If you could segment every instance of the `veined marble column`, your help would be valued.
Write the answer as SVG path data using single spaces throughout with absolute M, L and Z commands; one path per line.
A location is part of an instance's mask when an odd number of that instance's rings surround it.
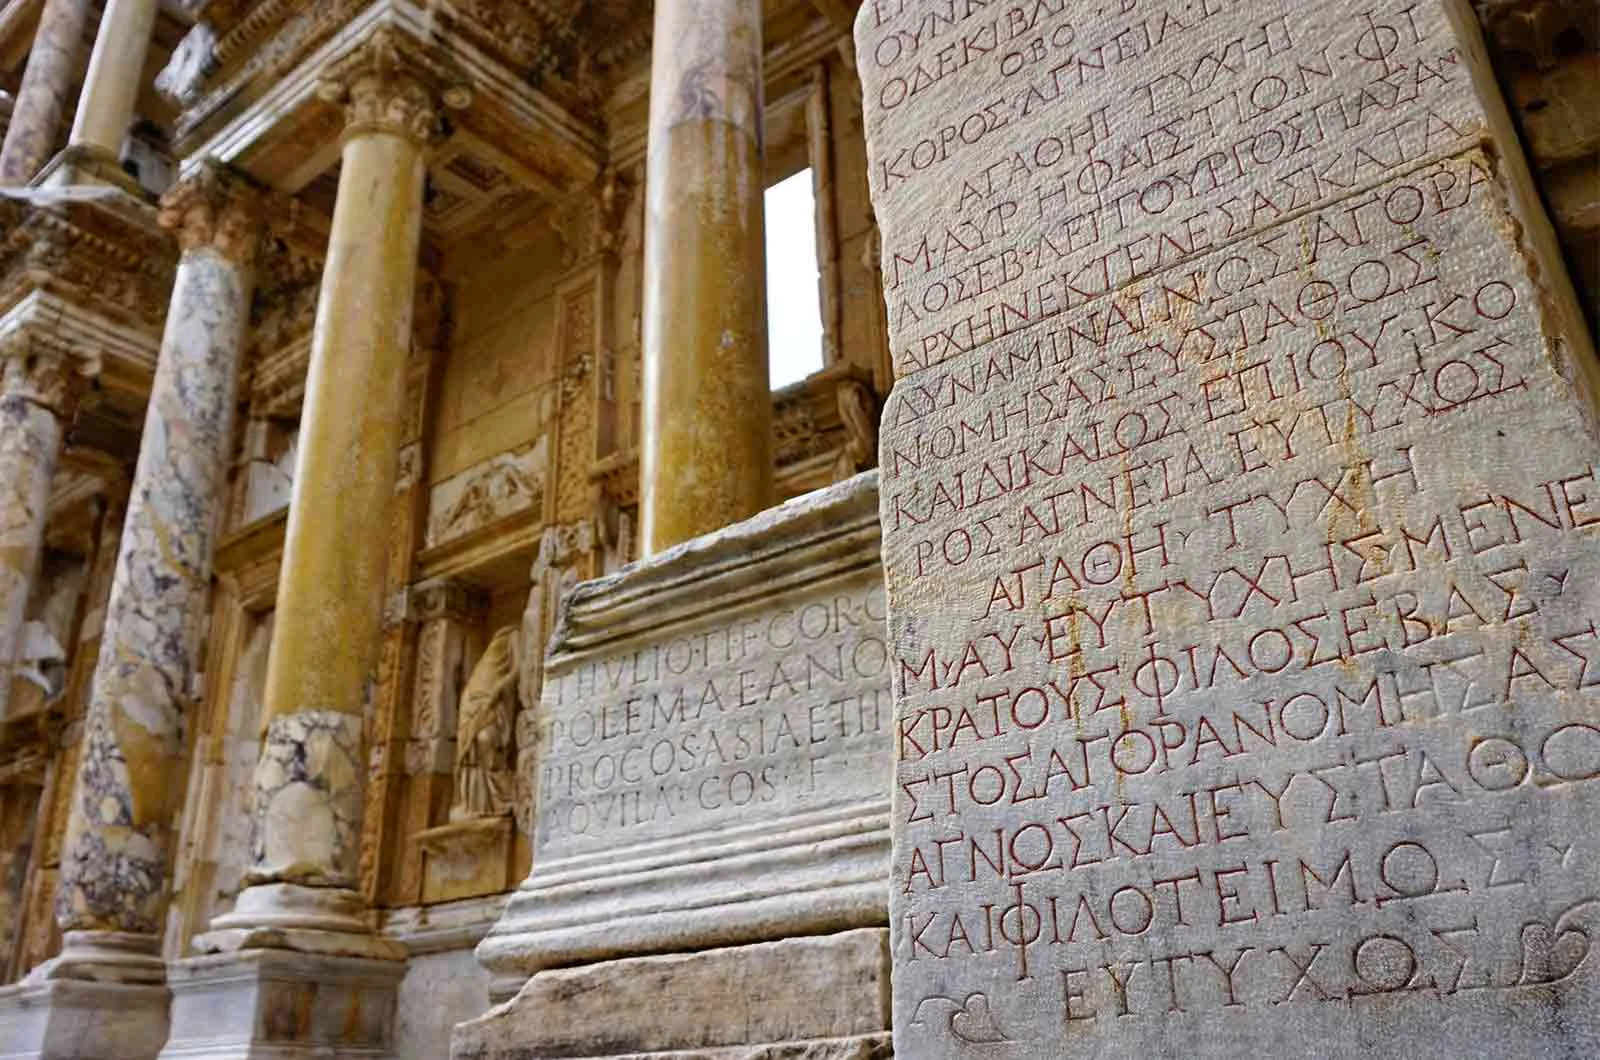
M 645 555 L 751 516 L 774 503 L 773 447 L 764 301 L 762 32 L 760 0 L 656 0 L 651 88 L 645 245 L 644 376 L 641 501 L 642 543 Z
M 358 886 L 364 779 L 363 712 L 382 619 L 386 549 L 381 547 L 396 481 L 422 214 L 426 151 L 441 127 L 438 96 L 405 66 L 396 33 L 381 29 L 323 85 L 323 97 L 346 106 L 340 179 L 316 317 L 263 704 L 265 737 L 256 774 L 252 864 L 233 912 L 218 918 L 201 945 L 220 951 L 265 946 L 347 955 L 400 956 L 404 951 L 369 934 Z
M 58 977 L 162 979 L 158 942 L 163 923 L 172 803 L 172 761 L 180 754 L 182 723 L 200 650 L 219 507 L 222 503 L 260 218 L 260 195 L 240 178 L 210 163 L 164 196 L 160 221 L 177 232 L 182 247 L 120 543 L 85 723 L 84 750 L 72 799 L 56 907 L 66 944 L 54 973 Z
M 3 374 L 0 378 L 0 719 L 6 716 L 12 670 L 19 648 L 26 610 L 39 565 L 51 484 L 61 447 L 62 427 L 72 381 L 71 367 L 62 353 L 43 348 L 36 337 L 23 330 L 0 340 Z
M 68 144 L 114 161 L 120 158 L 121 147 L 132 121 L 158 7 L 158 0 L 108 0 L 99 26 Z
M 82 53 L 81 43 L 90 8 L 90 0 L 45 0 L 0 154 L 0 186 L 25 186 L 52 156 L 63 120 L 71 102 L 70 91 Z

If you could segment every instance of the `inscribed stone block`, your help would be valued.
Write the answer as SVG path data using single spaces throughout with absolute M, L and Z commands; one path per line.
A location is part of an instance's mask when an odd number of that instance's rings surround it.
M 897 385 L 884 413 L 881 490 L 898 749 L 892 898 L 897 1052 L 917 1057 L 1592 1055 L 1600 1046 L 1593 932 L 1600 927 L 1600 717 L 1600 530 L 1593 350 L 1463 0 L 1104 0 L 1098 3 L 866 0 L 856 27 Z
M 875 476 L 869 472 L 575 589 L 565 603 L 547 654 L 535 760 L 537 799 L 533 869 L 477 953 L 496 976 L 495 997 L 517 990 L 533 972 L 557 965 L 882 925 L 887 915 L 888 802 L 891 780 L 888 674 Z

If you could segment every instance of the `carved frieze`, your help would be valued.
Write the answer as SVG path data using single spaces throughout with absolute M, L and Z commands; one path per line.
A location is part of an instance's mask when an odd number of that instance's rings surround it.
M 430 511 L 425 539 L 429 548 L 455 539 L 519 512 L 542 509 L 549 472 L 549 436 L 541 436 L 538 440 L 524 447 L 499 454 L 433 486 L 430 498 Z
M 160 334 L 170 293 L 176 256 L 172 242 L 157 228 L 155 212 L 116 189 L 10 190 L 0 195 L 0 311 L 8 308 L 32 292 L 43 290 L 128 324 Z

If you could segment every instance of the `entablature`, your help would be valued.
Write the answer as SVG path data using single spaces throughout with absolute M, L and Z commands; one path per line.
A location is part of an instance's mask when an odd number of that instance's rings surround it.
M 179 120 L 174 143 L 186 171 L 208 155 L 235 166 L 269 187 L 295 195 L 336 175 L 343 114 L 318 91 L 331 70 L 378 31 L 392 32 L 418 74 L 446 87 L 468 105 L 450 115 L 452 137 L 434 153 L 424 226 L 427 238 L 438 247 L 468 236 L 491 221 L 502 206 L 521 197 L 556 198 L 593 181 L 602 169 L 603 138 L 594 107 L 588 117 L 578 107 L 597 91 L 556 93 L 552 71 L 562 67 L 528 42 L 539 38 L 571 50 L 571 26 L 556 34 L 543 27 L 552 5 L 467 3 L 422 5 L 405 0 L 354 3 L 350 0 L 265 0 L 216 41 L 217 69 Z M 485 20 L 492 8 L 497 17 L 522 19 L 520 32 L 494 31 Z

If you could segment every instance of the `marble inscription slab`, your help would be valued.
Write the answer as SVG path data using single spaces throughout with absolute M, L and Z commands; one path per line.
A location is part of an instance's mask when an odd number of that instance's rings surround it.
M 1469 4 L 1455 0 L 866 0 L 856 27 L 897 385 L 883 415 L 881 492 L 897 751 L 892 902 L 896 1052 L 917 1057 L 1592 1055 L 1600 1050 L 1600 844 L 1593 824 L 1600 812 L 1600 452 L 1593 409 L 1594 352 L 1490 75 Z
M 886 923 L 889 804 L 892 782 L 889 674 L 875 476 L 869 474 L 805 497 L 576 589 L 566 601 L 548 652 L 537 726 L 534 868 L 478 955 L 507 986 L 553 964 L 760 940 Z

